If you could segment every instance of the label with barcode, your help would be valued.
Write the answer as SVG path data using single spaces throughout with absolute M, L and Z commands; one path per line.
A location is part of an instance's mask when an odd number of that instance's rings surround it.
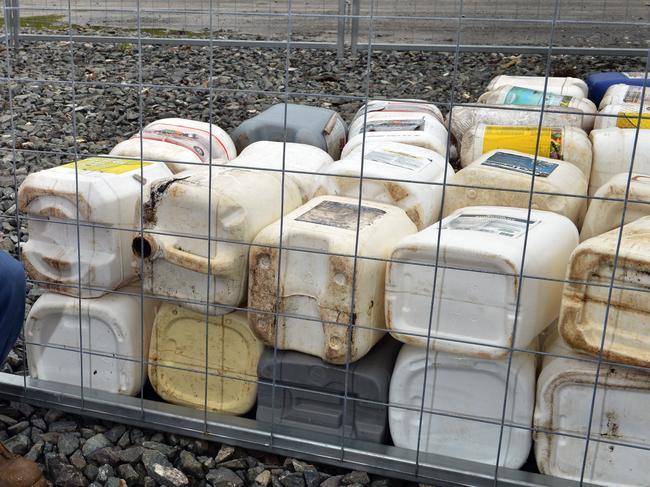
M 539 159 L 535 162 L 534 158 L 520 155 L 502 152 L 496 152 L 480 164 L 525 174 L 532 175 L 534 170 L 537 177 L 548 177 L 560 165 L 558 164 L 544 161 Z
M 442 229 L 447 229 L 484 232 L 511 238 L 518 238 L 525 234 L 527 225 L 529 229 L 540 222 L 532 220 L 528 221 L 524 218 L 511 217 L 506 215 L 484 214 L 475 214 L 461 214 L 451 218 L 443 225 Z
M 382 151 L 372 151 L 365 155 L 365 159 L 393 166 L 404 168 L 413 171 L 417 171 L 424 167 L 432 162 L 432 159 L 416 156 L 410 154 L 402 153 L 390 150 L 384 150 Z

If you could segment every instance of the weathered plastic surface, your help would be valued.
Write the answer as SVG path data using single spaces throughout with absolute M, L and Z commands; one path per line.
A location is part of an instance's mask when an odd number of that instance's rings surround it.
M 278 350 L 274 358 L 274 349 L 266 348 L 258 366 L 259 383 L 256 420 L 266 423 L 272 423 L 277 427 L 293 427 L 309 432 L 341 436 L 342 432 L 346 438 L 385 444 L 388 438 L 388 412 L 389 386 L 394 364 L 401 344 L 386 335 L 366 356 L 349 366 L 328 364 L 317 357 L 296 352 Z M 346 377 L 346 367 L 348 378 L 345 423 L 343 418 Z M 275 398 L 272 387 L 274 373 L 276 380 Z
M 650 265 L 650 217 L 644 217 L 624 225 L 621 239 L 613 290 L 610 303 L 603 354 L 607 360 L 650 367 L 650 334 L 647 324 L 649 320 L 650 310 L 648 269 Z M 573 349 L 593 355 L 599 354 L 615 254 L 620 233 L 618 228 L 583 242 L 574 251 L 567 270 L 567 283 L 564 289 L 559 324 L 561 335 Z
M 544 108 L 552 110 L 557 107 L 565 107 L 581 110 L 584 114 L 582 128 L 587 131 L 593 129 L 594 119 L 594 115 L 597 111 L 596 105 L 593 102 L 586 98 L 558 94 L 548 91 L 544 97 L 544 91 L 515 86 L 507 85 L 503 85 L 494 90 L 486 92 L 479 97 L 478 102 L 489 104 L 524 105 L 536 105 L 541 106 L 545 98 Z
M 138 234 L 133 235 L 132 249 L 136 255 L 144 257 L 143 283 L 146 292 L 185 300 L 183 305 L 204 313 L 207 302 L 222 306 L 210 306 L 210 312 L 216 314 L 228 313 L 245 299 L 249 245 L 260 230 L 281 217 L 282 205 L 285 213 L 299 206 L 302 201 L 300 190 L 292 180 L 285 180 L 283 197 L 281 172 L 227 168 L 213 168 L 211 183 L 208 171 L 187 171 L 156 182 L 145 195 L 144 212 L 145 228 L 155 233 L 145 233 L 144 243 Z M 208 295 L 208 268 L 210 274 Z M 207 236 L 212 239 L 208 247 Z
M 249 323 L 254 333 L 267 345 L 317 356 L 330 363 L 339 364 L 356 361 L 365 355 L 382 336 L 384 328 L 384 289 L 385 261 L 399 239 L 417 230 L 402 208 L 363 200 L 359 210 L 358 199 L 333 196 L 324 196 L 315 198 L 260 232 L 251 247 L 249 278 Z M 357 241 L 357 222 L 360 218 L 360 222 Z M 278 262 L 282 263 L 278 278 Z M 279 237 L 282 224 L 282 243 Z M 279 248 L 281 243 L 282 247 L 281 260 Z M 349 328 L 351 322 L 358 326 Z M 280 313 L 276 320 L 274 312 Z
M 372 113 L 377 112 L 398 114 L 399 113 L 412 113 L 425 114 L 436 118 L 441 122 L 445 122 L 442 113 L 436 105 L 419 99 L 405 99 L 403 100 L 370 100 L 367 104 L 362 106 L 357 112 L 353 120 L 363 119 L 365 113 Z
M 291 179 L 301 190 L 303 204 L 312 198 L 316 189 L 318 175 L 313 174 L 300 174 L 300 172 L 313 173 L 320 173 L 325 166 L 333 162 L 332 157 L 326 152 L 321 149 L 307 144 L 291 143 L 276 142 L 260 141 L 247 146 L 231 164 L 236 166 L 254 169 L 271 169 L 279 171 L 285 170 L 285 178 Z
M 491 80 L 486 89 L 486 91 L 496 90 L 502 86 L 509 85 L 529 88 L 534 90 L 543 91 L 545 84 L 548 92 L 561 95 L 566 95 L 581 98 L 587 97 L 588 91 L 588 85 L 581 79 L 570 77 L 557 77 L 531 76 L 521 76 L 499 75 Z
M 141 149 L 143 158 L 166 162 L 171 170 L 175 173 L 194 168 L 194 164 L 206 164 L 216 160 L 223 163 L 234 158 L 237 154 L 234 144 L 226 132 L 216 125 L 203 122 L 177 118 L 168 118 L 154 121 L 143 128 L 142 133 L 138 132 L 129 139 L 118 144 L 111 150 L 111 155 L 134 157 L 141 157 Z
M 607 105 L 624 104 L 632 104 L 641 105 L 642 99 L 645 107 L 650 101 L 650 91 L 646 88 L 644 97 L 643 95 L 643 86 L 631 86 L 627 84 L 615 84 L 608 88 L 599 105 L 599 109 L 604 109 Z
M 571 253 L 578 243 L 578 233 L 574 225 L 566 218 L 550 212 L 531 211 L 523 273 L 526 278 L 521 287 L 518 310 L 516 306 L 527 222 L 527 209 L 495 207 L 472 207 L 462 209 L 419 233 L 405 237 L 397 244 L 387 265 L 386 290 L 386 324 L 392 335 L 402 342 L 420 347 L 430 346 L 440 351 L 484 358 L 501 358 L 507 355 L 507 347 L 525 347 L 551 323 L 558 318 L 562 292 L 562 282 Z M 433 308 L 431 304 L 437 253 L 439 266 Z M 442 227 L 439 253 L 437 245 L 440 223 Z M 515 311 L 517 311 L 516 335 L 513 343 Z M 427 342 L 428 333 L 432 338 Z
M 145 183 L 144 191 L 148 191 L 149 184 L 158 179 L 170 176 L 171 172 L 163 163 L 145 161 L 141 171 L 141 160 L 116 159 L 112 157 L 102 156 L 77 161 L 78 177 L 76 182 L 74 162 L 28 175 L 20 186 L 18 196 L 18 210 L 31 218 L 28 223 L 29 239 L 22 248 L 23 263 L 31 279 L 42 281 L 40 285 L 60 293 L 78 296 L 81 281 L 81 297 L 97 297 L 131 281 L 135 274 L 132 265 L 131 241 L 133 229 L 140 229 L 140 214 L 134 212 L 141 195 L 141 185 Z M 77 232 L 77 215 L 81 224 Z M 98 225 L 94 229 L 88 223 Z
M 611 179 L 595 193 L 595 199 L 591 200 L 582 227 L 580 236 L 582 241 L 605 233 L 620 226 L 629 174 L 625 173 L 619 173 Z M 630 182 L 628 200 L 625 215 L 625 223 L 629 223 L 650 214 L 650 176 L 632 174 Z
M 478 124 L 466 132 L 461 150 L 461 166 L 465 167 L 473 162 L 486 152 L 497 149 L 508 149 L 535 155 L 536 149 L 539 156 L 567 161 L 572 163 L 581 169 L 586 179 L 590 176 L 592 160 L 592 147 L 588 136 L 583 130 L 573 127 L 555 127 L 541 128 L 541 135 L 538 124 L 527 126 L 492 125 Z
M 358 198 L 361 186 L 364 200 L 373 201 L 395 205 L 401 207 L 416 225 L 418 229 L 422 229 L 439 219 L 444 181 L 452 182 L 454 173 L 453 168 L 445 162 L 445 157 L 424 148 L 398 143 L 388 142 L 373 142 L 365 145 L 365 154 L 362 168 L 362 147 L 358 147 L 342 160 L 331 163 L 323 168 L 326 175 L 321 177 L 316 195 L 337 195 Z M 364 183 L 360 184 L 361 169 Z
M 650 408 L 650 386 L 648 375 L 638 370 L 607 365 L 601 369 L 595 397 L 591 430 L 591 440 L 587 453 L 584 481 L 588 483 L 617 487 L 648 486 L 647 467 L 650 457 L 650 433 L 646 414 Z M 537 399 L 534 418 L 535 432 L 535 454 L 538 467 L 542 473 L 577 481 L 581 478 L 586 435 L 595 383 L 596 365 L 584 360 L 589 358 L 572 351 L 557 335 L 545 349 L 548 353 L 571 357 L 565 358 L 546 356 L 537 385 Z
M 634 129 L 638 126 L 643 129 L 650 129 L 650 106 L 644 105 L 642 112 L 639 104 L 626 103 L 620 104 L 607 105 L 600 110 L 594 125 L 594 129 L 603 129 L 615 127 L 626 129 Z M 641 113 L 641 119 L 639 125 L 639 116 Z
M 339 159 L 342 149 L 346 142 L 346 124 L 337 112 L 325 108 L 291 104 L 286 104 L 286 139 L 285 135 L 285 104 L 281 103 L 272 106 L 263 112 L 239 125 L 231 134 L 235 144 L 239 152 L 252 143 L 260 141 L 293 142 L 311 145 L 326 151 L 335 160 Z
M 642 86 L 646 83 L 645 76 L 645 72 L 600 72 L 592 73 L 585 78 L 589 89 L 589 98 L 596 104 L 600 103 L 608 88 L 613 85 L 618 84 Z
M 430 352 L 428 365 L 426 359 L 427 349 L 404 344 L 398 356 L 391 381 L 390 394 L 389 422 L 392 439 L 397 447 L 417 449 L 425 372 L 428 368 L 421 433 L 420 451 L 496 465 L 508 367 L 508 360 L 498 361 L 466 357 L 438 352 Z M 514 353 L 509 380 L 505 422 L 516 427 L 504 426 L 499 465 L 514 468 L 520 468 L 528 458 L 532 442 L 530 429 L 532 422 L 535 394 L 535 356 L 530 353 Z
M 83 387 L 98 390 L 129 395 L 139 394 L 142 386 L 141 363 L 147 357 L 156 301 L 146 298 L 142 304 L 138 295 L 139 285 L 120 289 L 134 295 L 110 294 L 95 299 L 83 299 L 52 293 L 45 293 L 33 304 L 25 324 L 26 348 L 30 374 L 32 378 L 80 386 L 83 372 Z M 141 303 L 144 311 L 143 320 L 141 324 Z M 83 354 L 80 353 L 80 333 Z
M 597 190 L 618 173 L 629 172 L 632 161 L 632 157 L 634 153 L 633 173 L 650 175 L 650 130 L 630 130 L 619 128 L 610 128 L 608 129 L 593 130 L 590 134 L 593 150 L 592 172 L 589 182 L 589 195 L 592 196 Z M 635 151 L 635 139 L 637 139 Z
M 245 414 L 255 405 L 257 390 L 257 366 L 264 347 L 249 329 L 246 312 L 236 311 L 225 315 L 208 317 L 207 326 L 205 313 L 198 313 L 174 304 L 164 303 L 156 315 L 151 340 L 148 371 L 150 381 L 157 393 L 166 401 L 201 409 L 205 406 L 210 410 L 235 415 Z M 207 382 L 207 403 L 205 399 L 206 383 L 206 364 L 208 373 Z
M 447 114 L 446 123 L 456 141 L 461 144 L 465 132 L 477 124 L 482 123 L 488 125 L 535 126 L 539 126 L 540 118 L 540 107 L 531 105 L 494 105 L 490 104 L 470 105 L 459 104 L 453 106 L 451 111 Z M 551 108 L 545 107 L 542 122 L 542 127 L 582 127 L 585 116 L 583 112 L 574 108 L 556 106 Z
M 534 161 L 534 156 L 510 150 L 495 150 L 485 154 L 471 164 L 460 170 L 454 177 L 453 186 L 447 187 L 443 211 L 447 215 L 460 208 L 483 205 L 528 208 L 530 195 Z M 581 170 L 570 162 L 539 157 L 535 166 L 535 176 L 532 201 L 532 208 L 554 212 L 565 216 L 578 225 L 586 209 L 587 180 Z

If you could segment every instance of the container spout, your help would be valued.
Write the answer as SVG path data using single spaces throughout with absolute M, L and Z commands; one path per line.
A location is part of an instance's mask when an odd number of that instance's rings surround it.
M 159 244 L 154 236 L 150 235 L 138 235 L 132 239 L 132 250 L 135 256 L 144 259 L 154 259 L 156 258 L 160 248 Z

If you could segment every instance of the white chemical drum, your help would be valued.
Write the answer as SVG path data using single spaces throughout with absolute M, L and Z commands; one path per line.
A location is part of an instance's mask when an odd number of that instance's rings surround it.
M 650 106 L 646 105 L 643 109 L 638 104 L 627 103 L 619 104 L 607 105 L 600 110 L 595 120 L 594 129 L 603 129 L 615 127 L 626 129 L 633 129 L 639 126 L 643 129 L 650 129 Z M 639 125 L 639 117 L 641 114 L 641 120 Z
M 360 108 L 355 115 L 353 122 L 359 119 L 363 119 L 365 113 L 376 113 L 376 112 L 401 114 L 402 113 L 412 113 L 425 114 L 436 118 L 441 122 L 445 122 L 442 113 L 436 105 L 427 102 L 423 100 L 415 99 L 406 99 L 404 100 L 371 100 Z
M 601 110 L 609 105 L 628 104 L 640 105 L 642 101 L 645 107 L 650 101 L 650 90 L 646 89 L 642 86 L 635 86 L 624 84 L 615 84 L 608 88 L 599 105 Z
M 543 91 L 545 84 L 547 87 L 547 92 L 562 95 L 567 95 L 580 98 L 586 98 L 588 93 L 588 87 L 585 81 L 572 77 L 557 77 L 531 76 L 521 76 L 499 75 L 491 79 L 485 91 L 491 91 L 506 85 L 518 86 L 533 89 L 539 91 Z

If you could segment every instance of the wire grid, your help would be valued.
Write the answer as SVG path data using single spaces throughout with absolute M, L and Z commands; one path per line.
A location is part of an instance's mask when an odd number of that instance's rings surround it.
M 350 395 L 350 354 L 353 330 L 373 329 L 353 322 L 353 312 L 347 322 L 328 321 L 313 317 L 293 314 L 282 310 L 278 299 L 273 312 L 241 306 L 234 309 L 295 319 L 318 326 L 325 324 L 345 327 L 348 342 L 343 395 L 278 383 L 276 370 L 279 344 L 273 346 L 274 368 L 271 382 L 273 415 L 277 396 L 285 392 L 300 391 L 342 401 L 342 424 L 346 425 L 349 404 L 397 408 L 415 412 L 419 416 L 417 447 L 414 451 L 359 442 L 348 436 L 344 426 L 339 434 L 322 439 L 286 427 L 274 415 L 270 425 L 226 417 L 208 410 L 209 379 L 254 382 L 229 373 L 211 371 L 209 367 L 210 313 L 216 309 L 233 309 L 220 304 L 148 294 L 141 280 L 139 291 L 104 289 L 81 284 L 81 233 L 90 229 L 133 233 L 133 229 L 81 221 L 79 213 L 78 178 L 76 216 L 73 222 L 54 219 L 46 220 L 51 224 L 71 226 L 76 231 L 78 280 L 74 286 L 79 296 L 84 289 L 140 298 L 140 357 L 121 356 L 89 349 L 84 343 L 82 316 L 82 298 L 78 296 L 80 388 L 31 380 L 24 370 L 20 385 L 8 377 L 0 377 L 6 386 L 1 395 L 52 404 L 72 410 L 167 430 L 177 430 L 214 439 L 226 439 L 240 444 L 302 454 L 307 457 L 348 466 L 362 466 L 372 470 L 443 485 L 560 485 L 560 480 L 433 455 L 424 451 L 422 445 L 425 418 L 437 417 L 461 420 L 470 424 L 495 426 L 499 430 L 495 465 L 501 465 L 505 432 L 520 430 L 585 441 L 578 484 L 583 485 L 589 474 L 589 451 L 602 445 L 648 451 L 644 445 L 614 439 L 592 431 L 602 368 L 614 367 L 644 372 L 644 368 L 608 360 L 603 354 L 613 290 L 648 291 L 644 288 L 618 284 L 615 278 L 623 234 L 620 226 L 611 277 L 608 285 L 586 282 L 589 286 L 606 288 L 608 295 L 599 352 L 596 357 L 568 357 L 527 347 L 492 347 L 507 352 L 507 370 L 500 419 L 494 419 L 437 409 L 426 404 L 429 368 L 425 366 L 420 405 L 386 403 Z M 380 259 L 359 255 L 360 220 L 363 184 L 369 181 L 389 181 L 443 186 L 435 260 L 430 264 L 416 264 L 431 267 L 432 291 L 427 333 L 400 333 L 427 341 L 425 364 L 432 364 L 431 340 L 487 347 L 483 342 L 438 337 L 433 334 L 433 316 L 439 272 L 454 270 L 501 275 L 517 282 L 512 344 L 517 334 L 520 300 L 525 282 L 555 280 L 525 273 L 524 268 L 534 195 L 551 195 L 592 200 L 599 198 L 538 191 L 534 185 L 538 160 L 534 156 L 531 183 L 527 191 L 462 185 L 451 182 L 436 183 L 365 176 L 362 162 L 360 176 L 344 176 L 359 180 L 358 208 L 353 254 L 324 253 L 353 260 L 350 309 L 354 311 L 357 265 L 363 260 L 400 263 L 397 259 Z M 439 252 L 446 190 L 451 187 L 518 192 L 528 196 L 526 229 L 519 273 L 498 273 L 447 265 L 441 262 Z M 516 423 L 508 419 L 509 391 L 515 354 L 531 354 L 537 357 L 562 357 L 596 366 L 585 435 L 546 430 Z M 315 93 L 292 89 L 291 68 L 293 23 L 301 14 L 290 0 L 281 18 L 286 19 L 286 40 L 282 56 L 284 63 L 284 84 L 282 90 L 247 90 L 218 87 L 210 81 L 207 86 L 164 85 L 144 82 L 142 12 L 148 7 L 144 1 L 136 4 L 137 79 L 129 83 L 86 82 L 78 80 L 72 2 L 67 3 L 69 75 L 46 82 L 68 86 L 73 107 L 77 106 L 78 86 L 127 87 L 137 90 L 139 133 L 146 126 L 144 90 L 148 88 L 164 90 L 187 90 L 209 95 L 208 122 L 213 123 L 216 117 L 213 95 L 218 93 L 272 96 L 288 103 L 305 96 L 327 99 L 338 98 L 365 104 L 372 96 L 374 22 L 384 3 L 374 0 L 362 14 L 367 20 L 367 45 L 362 87 L 357 94 Z M 203 368 L 162 364 L 146 356 L 144 344 L 145 299 L 179 304 L 203 306 L 205 310 L 205 359 Z M 147 397 L 144 378 L 149 364 L 204 377 L 203 406 L 199 411 L 177 406 L 158 405 Z M 135 405 L 131 399 L 99 393 L 88 387 L 87 374 L 84 370 L 84 357 L 114 359 L 139 364 L 142 386 Z M 14 120 L 13 83 L 43 83 L 42 79 L 12 76 L 12 67 L 15 63 L 5 24 L 5 51 L 7 72 L 2 81 L 7 87 L 11 134 L 10 152 L 13 169 L 13 191 L 18 194 L 18 164 L 24 154 L 53 155 L 77 161 L 90 155 L 80 150 L 76 116 L 71 117 L 73 145 L 57 151 L 31 150 L 17 147 L 17 131 Z M 452 87 L 446 100 L 428 100 L 451 110 L 458 105 L 457 88 L 460 84 L 463 27 L 468 20 L 467 9 L 474 4 L 460 0 L 454 12 L 444 12 L 445 18 L 456 21 L 456 35 L 451 47 L 453 54 Z M 207 235 L 163 232 L 146 228 L 142 211 L 139 220 L 140 250 L 144 254 L 144 235 L 180 236 L 205 242 L 207 249 L 206 295 L 210 295 L 212 246 L 221 243 L 248 245 L 212 234 L 212 190 L 208 194 Z M 550 16 L 541 19 L 548 28 L 548 42 L 544 49 L 545 96 L 554 55 L 556 28 L 562 22 L 560 0 L 555 0 Z M 629 197 L 642 112 L 644 108 L 642 100 L 624 198 L 600 198 L 623 203 L 621 225 L 624 221 L 629 203 L 645 203 Z M 282 268 L 282 258 L 292 253 L 325 254 L 319 251 L 284 245 L 281 219 L 278 246 L 268 245 L 279 254 L 278 270 Z M 220 55 L 213 36 L 207 38 L 209 48 L 208 79 L 213 80 L 215 56 Z M 21 222 L 46 221 L 17 211 L 14 220 L 20 243 Z M 285 201 L 285 176 L 289 174 L 324 174 L 286 169 L 283 153 L 281 207 Z M 536 146 L 539 150 L 543 115 L 555 111 L 541 104 Z M 47 343 L 26 342 L 31 345 L 68 351 L 71 349 Z M 218 9 L 219 1 L 211 0 L 206 8 L 211 12 Z M 209 15 L 209 31 L 212 35 L 216 28 L 213 15 Z M 281 274 L 277 271 L 276 296 L 280 296 Z M 448 137 L 446 160 L 450 160 L 451 132 Z M 284 131 L 287 141 L 287 109 L 285 104 Z M 209 180 L 212 185 L 213 165 L 208 165 Z M 37 286 L 47 284 L 31 278 L 31 283 Z M 144 275 L 144 262 L 140 260 L 140 273 Z M 648 67 L 646 50 L 645 77 L 647 81 Z M 519 10 L 507 20 L 517 20 Z M 144 190 L 141 185 L 140 201 L 144 201 Z M 366 150 L 365 133 L 361 152 Z M 140 177 L 144 179 L 144 168 L 141 164 Z M 226 166 L 247 168 L 235 163 Z

